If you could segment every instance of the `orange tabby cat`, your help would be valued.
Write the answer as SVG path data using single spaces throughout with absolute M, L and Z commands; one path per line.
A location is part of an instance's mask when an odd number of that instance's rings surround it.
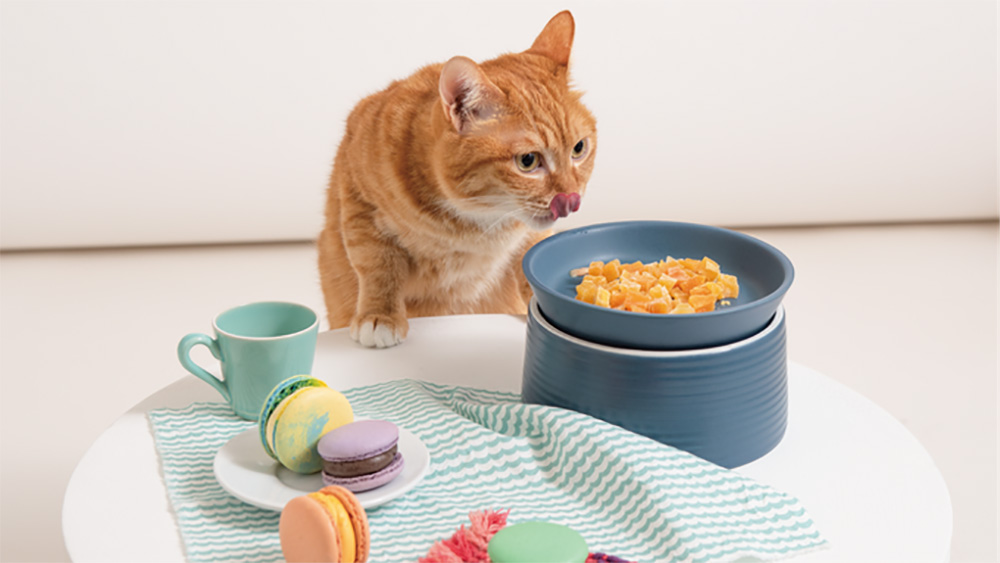
M 561 217 L 577 210 L 593 167 L 596 147 L 596 121 L 569 84 L 568 63 L 576 24 L 566 10 L 552 18 L 528 50 L 476 64 L 466 57 L 455 57 L 445 63 L 428 66 L 361 101 L 350 114 L 330 178 L 325 226 L 318 239 L 320 275 L 331 329 L 350 325 L 351 337 L 368 347 L 388 347 L 400 343 L 408 333 L 408 317 L 471 313 L 524 313 L 531 293 L 521 269 L 522 256 Z

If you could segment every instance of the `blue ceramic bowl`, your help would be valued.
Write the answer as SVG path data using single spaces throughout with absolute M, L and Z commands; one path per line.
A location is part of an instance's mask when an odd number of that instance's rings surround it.
M 585 413 L 685 451 L 727 468 L 740 466 L 759 458 L 775 447 L 783 437 L 787 421 L 787 371 L 785 317 L 781 307 L 762 331 L 736 343 L 696 350 L 658 352 L 617 348 L 591 343 L 559 331 L 540 314 L 537 302 L 533 300 L 529 309 L 521 398 L 527 403 L 550 405 Z
M 559 329 L 592 342 L 627 348 L 654 350 L 696 349 L 739 341 L 758 332 L 770 322 L 793 280 L 794 270 L 788 258 L 776 248 L 748 235 L 717 227 L 686 223 L 651 221 L 631 221 L 582 227 L 557 234 L 540 242 L 527 252 L 523 261 L 523 270 L 545 317 Z M 723 272 L 737 276 L 740 287 L 739 297 L 711 312 L 682 315 L 636 313 L 600 307 L 577 300 L 575 288 L 581 279 L 570 276 L 571 270 L 586 266 L 595 259 L 606 262 L 616 258 L 625 262 L 662 260 L 669 255 L 679 259 L 708 257 L 718 262 Z

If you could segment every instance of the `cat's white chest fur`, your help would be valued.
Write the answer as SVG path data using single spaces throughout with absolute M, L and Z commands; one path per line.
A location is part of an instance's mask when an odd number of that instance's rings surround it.
M 518 229 L 510 232 L 477 238 L 473 237 L 454 242 L 450 247 L 436 247 L 428 251 L 415 274 L 414 287 L 422 287 L 424 291 L 431 288 L 452 302 L 469 304 L 477 302 L 489 292 L 496 289 L 498 281 L 508 277 L 510 268 L 521 268 L 514 254 L 522 247 L 527 231 Z

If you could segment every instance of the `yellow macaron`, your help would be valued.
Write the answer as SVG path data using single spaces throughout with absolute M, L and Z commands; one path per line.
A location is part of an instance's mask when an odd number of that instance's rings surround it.
M 319 439 L 329 431 L 353 421 L 353 411 L 349 402 L 344 395 L 313 378 L 298 376 L 280 384 L 272 391 L 272 398 L 266 401 L 260 421 L 262 442 L 265 450 L 287 468 L 298 473 L 307 474 L 319 472 L 322 468 L 322 458 L 318 455 L 317 446 Z

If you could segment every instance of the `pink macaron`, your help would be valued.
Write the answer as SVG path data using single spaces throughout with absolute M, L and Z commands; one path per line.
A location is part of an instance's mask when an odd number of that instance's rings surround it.
M 326 485 L 337 485 L 355 492 L 367 491 L 385 485 L 394 479 L 401 473 L 404 466 L 404 460 L 398 449 L 399 432 L 397 426 L 391 422 L 383 420 L 361 420 L 341 426 L 325 434 L 318 442 L 317 450 L 323 461 L 322 479 Z

